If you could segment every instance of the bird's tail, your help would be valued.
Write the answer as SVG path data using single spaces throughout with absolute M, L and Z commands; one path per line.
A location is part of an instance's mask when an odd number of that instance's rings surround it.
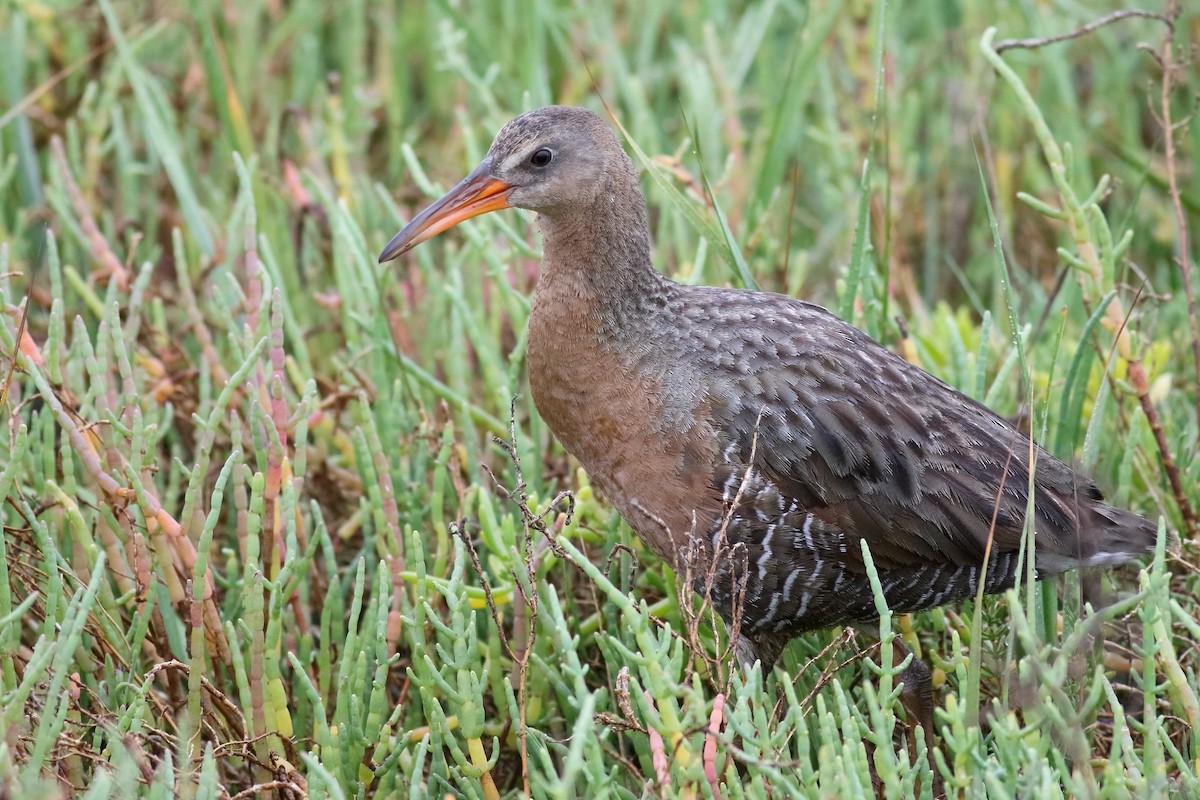
M 1039 552 L 1037 562 L 1039 573 L 1052 574 L 1082 567 L 1108 567 L 1124 563 L 1153 552 L 1157 540 L 1158 526 L 1147 519 L 1131 512 L 1095 501 L 1080 509 L 1078 532 L 1073 541 L 1067 541 L 1060 552 Z

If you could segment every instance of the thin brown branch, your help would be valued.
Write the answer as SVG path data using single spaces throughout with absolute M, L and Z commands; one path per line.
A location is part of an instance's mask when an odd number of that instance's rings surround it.
M 486 602 L 500 637 L 502 646 L 515 663 L 520 661 L 515 652 L 504 628 L 501 615 L 495 602 L 491 586 L 470 535 L 461 521 L 450 522 L 448 527 L 450 535 L 462 540 L 474 570 L 479 580 L 484 593 Z
M 1198 534 L 1197 518 L 1184 491 L 1178 467 L 1171 454 L 1160 418 L 1151 398 L 1149 382 L 1140 358 L 1128 361 L 1128 374 L 1149 423 L 1159 449 L 1164 470 L 1167 474 L 1175 499 L 1189 534 L 1194 539 Z
M 214 685 L 207 677 L 201 676 L 200 681 L 202 689 L 208 692 L 209 698 L 214 707 L 219 710 L 236 735 L 240 736 L 240 740 L 247 740 L 249 736 L 249 730 L 244 716 L 236 703 Z M 165 670 L 177 670 L 182 672 L 186 675 L 190 675 L 191 666 L 176 659 L 170 659 L 154 665 L 144 676 L 142 681 L 149 683 L 154 680 L 159 673 Z
M 27 330 L 28 312 L 32 296 L 32 282 L 30 282 L 25 301 L 22 307 L 17 329 L 16 340 L 18 350 L 23 349 L 22 347 L 27 337 Z M 18 357 L 16 352 L 13 352 L 3 381 L 0 385 L 0 409 L 6 405 L 11 383 L 16 367 Z
M 231 796 L 230 800 L 249 800 L 249 798 L 267 796 L 272 792 L 283 790 L 295 793 L 299 796 L 305 796 L 298 794 L 301 790 L 299 786 L 291 781 L 283 780 L 273 780 L 255 784 Z
M 1127 9 L 1114 12 L 1084 25 L 1072 31 L 1054 36 L 1019 39 L 1008 39 L 997 42 L 993 49 L 998 54 L 1010 49 L 1034 49 L 1080 37 L 1121 20 L 1129 18 L 1146 18 L 1159 20 L 1173 29 L 1173 17 L 1167 14 L 1138 9 Z
M 1188 224 L 1178 183 L 1177 157 L 1174 134 L 1176 129 L 1172 122 L 1170 99 L 1173 73 L 1181 66 L 1173 61 L 1173 48 L 1174 20 L 1179 17 L 1178 0 L 1169 0 L 1166 13 L 1170 28 L 1156 57 L 1163 70 L 1160 88 L 1160 105 L 1159 118 L 1164 134 L 1164 152 L 1169 193 L 1175 213 L 1178 252 L 1177 263 L 1180 269 L 1187 303 L 1193 358 L 1198 382 L 1200 382 L 1200 317 L 1198 313 L 1195 287 L 1193 283 Z M 1196 392 L 1194 397 L 1197 420 L 1200 420 L 1200 392 Z
M 544 546 L 559 552 L 553 537 L 570 519 L 574 512 L 574 497 L 569 491 L 559 492 L 540 515 L 530 510 L 527 490 L 517 446 L 515 396 L 510 405 L 509 440 L 493 437 L 493 441 L 507 453 L 513 465 L 516 482 L 514 490 L 507 489 L 485 465 L 484 469 L 503 496 L 516 503 L 521 514 L 524 533 L 524 554 L 525 578 L 524 583 L 513 574 L 516 591 L 522 602 L 519 607 L 514 601 L 514 645 L 504 634 L 487 579 L 472 543 L 464 532 L 459 532 L 469 551 L 474 569 L 479 576 L 494 620 L 501 633 L 502 643 L 517 667 L 517 691 L 519 715 L 518 739 L 523 786 L 526 795 L 531 793 L 528 747 L 527 698 L 530 655 L 536 640 L 539 600 L 536 590 L 536 574 Z M 546 523 L 546 515 L 559 511 L 552 533 Z M 542 534 L 535 545 L 533 536 L 534 530 Z M 518 631 L 524 633 L 523 641 L 516 635 Z M 560 504 L 565 502 L 565 510 L 560 510 Z
M 1197 519 L 1184 492 L 1178 469 L 1171 452 L 1162 427 L 1161 420 L 1150 396 L 1150 385 L 1140 358 L 1132 358 L 1128 359 L 1127 374 L 1154 434 L 1164 469 L 1167 473 L 1173 494 L 1189 534 L 1195 539 L 1197 532 Z M 1118 343 L 1142 295 L 1143 284 L 1138 289 L 1116 333 L 1112 347 L 1105 362 L 1105 373 L 1114 387 L 1116 382 L 1111 367 Z
M 107 40 L 70 64 L 60 69 L 28 93 L 0 116 L 0 129 L 2 129 L 15 119 L 37 104 L 40 99 L 51 91 L 59 84 L 109 50 L 115 43 L 111 40 Z M 126 31 L 128 36 L 138 36 L 146 29 L 139 28 Z
M 792 685 L 796 686 L 801 677 L 812 674 L 811 670 L 823 659 L 832 652 L 840 649 L 845 646 L 855 644 L 856 632 L 853 627 L 844 627 L 841 633 L 832 639 L 818 652 L 793 673 Z M 876 644 L 863 651 L 856 652 L 855 656 L 840 665 L 831 669 L 829 663 L 822 670 L 817 682 L 817 688 L 813 689 L 801 704 L 806 705 L 833 676 L 840 669 L 847 664 L 862 657 L 864 653 L 880 646 Z M 771 718 L 777 720 L 781 718 L 786 695 L 780 691 Z

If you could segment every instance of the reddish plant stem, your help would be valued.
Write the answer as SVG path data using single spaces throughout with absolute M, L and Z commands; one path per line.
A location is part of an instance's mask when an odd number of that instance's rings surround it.
M 130 283 L 129 273 L 113 251 L 96 224 L 89 204 L 71 173 L 61 138 L 56 135 L 51 138 L 51 149 L 53 158 L 59 170 L 66 191 L 74 209 L 87 242 L 88 249 L 97 260 L 102 268 L 100 275 L 105 280 L 115 280 L 122 291 L 128 290 Z
M 1131 359 L 1128 363 L 1128 374 L 1149 423 L 1159 449 L 1160 457 L 1182 517 L 1189 534 L 1194 539 L 1197 535 L 1197 519 L 1184 491 L 1178 468 L 1171 454 L 1159 415 L 1150 397 L 1150 389 L 1148 379 L 1140 359 Z
M 1171 114 L 1170 98 L 1172 73 L 1179 66 L 1173 62 L 1173 48 L 1174 22 L 1179 16 L 1177 0 L 1170 0 L 1167 6 L 1166 15 L 1170 22 L 1158 59 L 1163 72 L 1160 89 L 1161 116 L 1160 121 L 1164 134 L 1164 152 L 1169 192 L 1176 218 L 1178 254 L 1177 263 L 1180 269 L 1187 303 L 1190 328 L 1192 353 L 1198 382 L 1200 382 L 1200 316 L 1197 309 L 1197 299 L 1192 277 L 1188 222 L 1183 206 L 1177 178 L 1177 161 L 1174 137 L 1175 129 Z M 1195 399 L 1197 420 L 1200 421 L 1200 392 L 1196 392 Z
M 132 501 L 140 504 L 152 537 L 159 529 L 167 535 L 171 550 L 181 566 L 183 574 L 190 575 L 194 572 L 197 556 L 195 545 L 185 534 L 181 525 L 163 506 L 156 493 L 144 486 L 140 494 L 128 485 L 119 481 L 105 470 L 96 447 L 95 433 L 80 428 L 44 375 L 36 366 L 41 357 L 39 351 L 36 359 L 25 354 L 25 368 L 33 378 L 41 396 L 48 406 L 86 469 L 116 509 L 122 509 Z M 206 638 L 216 654 L 222 661 L 228 662 L 231 657 L 220 614 L 213 599 L 215 583 L 210 568 L 203 577 L 206 583 L 202 611 Z M 128 464 L 118 452 L 115 456 L 119 468 L 130 472 Z M 109 449 L 110 459 L 115 451 Z M 164 570 L 170 567 L 164 564 Z

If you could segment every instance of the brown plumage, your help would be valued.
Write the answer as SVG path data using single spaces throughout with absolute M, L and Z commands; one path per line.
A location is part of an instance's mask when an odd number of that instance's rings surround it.
M 778 294 L 676 284 L 652 269 L 647 213 L 635 169 L 608 126 L 589 110 L 554 106 L 523 114 L 501 129 L 482 164 L 458 186 L 415 218 L 382 252 L 381 263 L 471 216 L 504 207 L 534 209 L 545 247 L 529 322 L 527 366 L 532 395 L 543 419 L 643 540 L 678 570 L 689 552 L 695 574 L 703 575 L 716 553 L 715 607 L 729 620 L 737 597 L 744 597 L 738 655 L 769 667 L 789 638 L 809 629 L 877 619 L 859 545 L 867 540 L 889 604 L 895 611 L 915 611 L 971 597 L 982 579 L 986 593 L 1013 586 L 1030 487 L 1031 441 L 1003 418 L 890 351 L 819 306 Z M 1037 573 L 1042 577 L 1080 566 L 1117 564 L 1152 549 L 1156 530 L 1147 520 L 1104 504 L 1094 484 L 1039 447 L 1033 447 Z M 994 517 L 994 540 L 985 576 L 981 570 Z

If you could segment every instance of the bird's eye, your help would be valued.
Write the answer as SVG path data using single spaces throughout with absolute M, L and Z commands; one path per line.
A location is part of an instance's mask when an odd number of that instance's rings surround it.
M 552 161 L 553 155 L 552 151 L 547 148 L 540 148 L 534 152 L 530 158 L 530 163 L 536 167 L 545 167 Z

